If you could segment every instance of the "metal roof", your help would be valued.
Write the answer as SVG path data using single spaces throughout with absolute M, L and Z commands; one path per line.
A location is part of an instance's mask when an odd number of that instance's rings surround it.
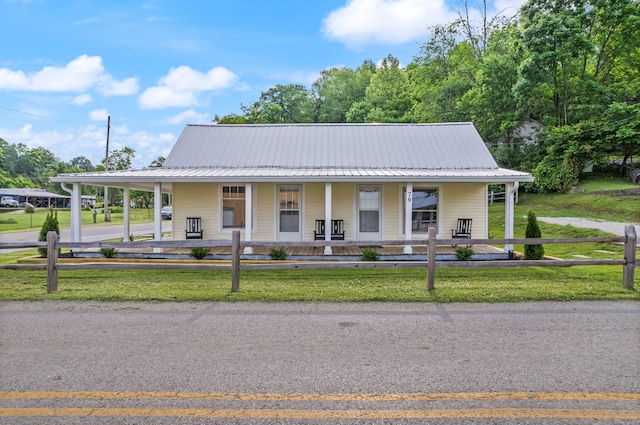
M 498 169 L 497 164 L 472 123 L 449 123 L 445 124 L 295 124 L 273 125 L 187 125 L 164 163 L 163 168 L 261 168 L 312 169 L 318 168 L 337 169 L 365 168 L 370 169 L 420 169 L 425 170 L 448 169 Z
M 184 182 L 247 182 L 270 181 L 286 182 L 317 181 L 364 181 L 466 182 L 479 181 L 493 183 L 534 181 L 529 173 L 499 168 L 472 123 L 452 123 L 448 124 L 299 124 L 277 125 L 187 125 L 165 161 L 163 167 L 146 169 L 59 175 L 52 181 L 97 184 L 153 190 L 153 183 L 163 183 L 162 190 L 171 190 L 171 183 Z

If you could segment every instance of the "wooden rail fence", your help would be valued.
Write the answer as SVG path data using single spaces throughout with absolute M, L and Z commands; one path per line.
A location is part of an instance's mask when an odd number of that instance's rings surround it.
M 524 238 L 502 239 L 465 239 L 464 243 L 471 245 L 480 244 L 523 244 L 528 245 L 566 243 L 584 243 L 603 242 L 624 244 L 624 259 L 612 259 L 560 260 L 555 259 L 539 260 L 437 261 L 435 258 L 437 245 L 446 245 L 459 244 L 461 239 L 437 239 L 434 227 L 429 229 L 428 240 L 344 241 L 282 242 L 250 241 L 240 241 L 240 231 L 233 231 L 231 240 L 142 241 L 134 242 L 61 242 L 55 232 L 47 233 L 47 242 L 11 243 L 0 243 L 0 249 L 41 247 L 47 249 L 47 264 L 0 264 L 0 269 L 25 270 L 47 270 L 47 293 L 57 292 L 58 270 L 110 270 L 145 269 L 192 270 L 230 270 L 232 274 L 232 293 L 240 289 L 240 270 L 273 269 L 367 268 L 419 268 L 423 267 L 427 269 L 427 290 L 435 289 L 435 268 L 476 268 L 499 267 L 564 267 L 592 265 L 619 265 L 623 267 L 622 288 L 633 289 L 635 268 L 640 265 L 640 261 L 636 260 L 637 237 L 634 225 L 625 227 L 625 236 L 613 237 L 579 238 Z M 413 245 L 428 245 L 427 261 L 316 261 L 294 262 L 241 263 L 241 247 L 273 247 L 283 248 L 301 246 L 350 246 L 366 247 L 375 246 Z M 221 246 L 231 247 L 232 261 L 228 264 L 202 262 L 198 263 L 176 261 L 169 263 L 145 262 L 107 262 L 63 263 L 58 261 L 58 253 L 61 248 L 82 250 L 90 248 L 149 248 L 158 249 L 171 248 L 216 247 Z

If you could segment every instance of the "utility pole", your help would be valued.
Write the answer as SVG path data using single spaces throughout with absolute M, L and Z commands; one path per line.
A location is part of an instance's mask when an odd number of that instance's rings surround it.
M 109 187 L 105 186 L 104 191 L 104 222 L 111 222 L 111 217 L 110 212 L 108 206 L 108 188 Z M 108 116 L 107 129 L 106 147 L 105 162 L 105 171 L 109 172 L 109 146 L 110 124 L 110 116 Z

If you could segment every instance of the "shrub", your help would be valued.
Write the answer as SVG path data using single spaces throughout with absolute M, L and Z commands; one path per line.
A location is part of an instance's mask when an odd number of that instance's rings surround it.
M 364 248 L 362 251 L 361 257 L 360 257 L 362 261 L 379 261 L 380 259 L 380 255 L 376 249 L 375 248 L 367 247 L 369 248 Z
M 57 211 L 50 209 L 47 213 L 45 220 L 41 228 L 38 241 L 42 242 L 46 242 L 47 238 L 47 233 L 50 231 L 55 231 L 58 236 L 60 235 L 60 231 L 57 216 Z M 43 257 L 47 256 L 47 248 L 38 248 L 39 254 Z
M 472 248 L 464 247 L 458 247 L 455 251 L 456 259 L 459 261 L 469 261 L 474 253 Z
M 192 247 L 191 250 L 190 256 L 191 256 L 199 260 L 200 260 L 206 257 L 210 253 L 210 249 L 206 247 Z
M 286 260 L 288 256 L 287 252 L 286 252 L 285 248 L 272 248 L 269 253 L 269 257 L 273 260 Z
M 101 248 L 100 251 L 101 255 L 106 258 L 114 258 L 117 256 L 118 252 L 116 248 Z
M 112 213 L 123 213 L 124 211 L 123 207 L 117 206 L 110 206 L 109 208 L 109 212 Z
M 541 238 L 541 232 L 535 214 L 531 211 L 529 211 L 527 219 L 528 219 L 525 235 L 526 238 Z M 541 260 L 544 256 L 544 247 L 540 244 L 533 245 L 524 245 L 525 257 L 526 260 Z

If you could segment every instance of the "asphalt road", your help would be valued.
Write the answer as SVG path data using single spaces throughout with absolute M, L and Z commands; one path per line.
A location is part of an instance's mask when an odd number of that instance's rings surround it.
M 0 302 L 0 422 L 8 424 L 224 423 L 253 424 L 360 424 L 365 423 L 546 424 L 639 423 L 640 415 L 640 302 L 544 302 L 507 304 L 363 303 L 120 303 L 52 302 Z

